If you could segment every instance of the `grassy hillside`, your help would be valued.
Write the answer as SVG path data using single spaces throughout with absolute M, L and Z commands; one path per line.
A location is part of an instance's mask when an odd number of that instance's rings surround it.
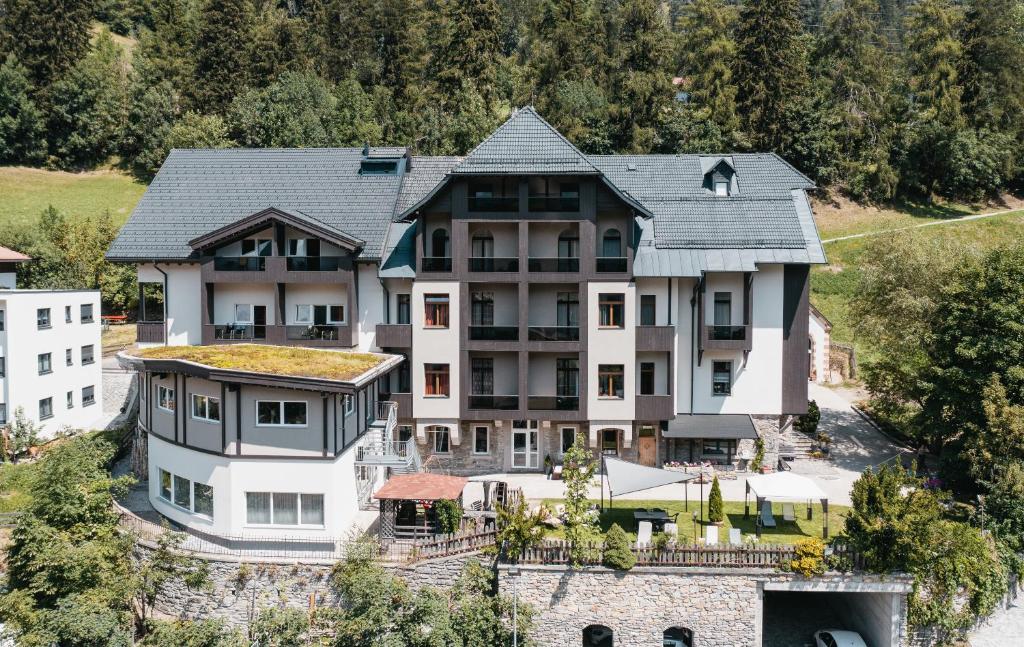
M 0 223 L 17 225 L 35 222 L 41 212 L 51 205 L 69 216 L 97 215 L 109 210 L 118 225 L 124 222 L 144 192 L 146 187 L 128 175 L 115 171 L 98 171 L 83 173 L 72 173 L 17 167 L 0 167 L 0 193 L 3 197 L 0 207 Z
M 880 234 L 875 236 L 832 242 L 824 246 L 831 265 L 813 268 L 811 278 L 811 300 L 834 325 L 833 340 L 844 342 L 853 342 L 856 346 L 861 359 L 870 354 L 870 346 L 854 336 L 849 304 L 855 292 L 859 277 L 858 258 L 868 244 L 878 237 L 893 234 Z M 988 249 L 1024 239 L 1024 210 L 992 217 L 959 223 L 950 223 L 911 230 L 907 235 L 919 240 L 953 238 L 982 249 Z

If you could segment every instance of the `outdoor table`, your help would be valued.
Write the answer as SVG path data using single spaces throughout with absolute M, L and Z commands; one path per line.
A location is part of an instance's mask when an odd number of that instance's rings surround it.
M 669 519 L 668 514 L 663 510 L 636 510 L 633 514 L 636 528 L 639 529 L 639 523 L 643 521 L 651 521 L 653 530 L 662 530 L 665 524 Z

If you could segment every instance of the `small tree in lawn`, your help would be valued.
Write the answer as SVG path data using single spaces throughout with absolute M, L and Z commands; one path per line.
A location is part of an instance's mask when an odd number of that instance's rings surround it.
M 9 425 L 7 445 L 7 454 L 13 463 L 16 459 L 37 444 L 40 427 L 36 425 L 26 417 L 23 407 L 15 408 L 14 421 Z
M 565 500 L 566 512 L 565 535 L 570 544 L 570 562 L 575 568 L 582 564 L 585 551 L 585 542 L 589 535 L 590 523 L 587 518 L 588 504 L 588 489 L 592 483 L 596 468 L 596 464 L 591 453 L 586 448 L 583 441 L 583 435 L 578 433 L 572 446 L 564 456 L 563 478 L 566 488 Z
M 717 524 L 724 521 L 723 502 L 719 482 L 716 475 L 713 480 L 709 496 L 708 505 L 708 517 L 710 522 Z

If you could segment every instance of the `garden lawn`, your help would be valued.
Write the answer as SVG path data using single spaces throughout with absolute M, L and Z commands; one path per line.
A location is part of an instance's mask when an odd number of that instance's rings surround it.
M 0 223 L 7 225 L 32 225 L 46 208 L 51 205 L 70 218 L 99 215 L 106 211 L 110 212 L 115 224 L 119 226 L 126 220 L 146 189 L 146 185 L 121 172 L 107 170 L 81 173 L 73 173 L 18 167 L 0 167 L 0 193 L 4 198 L 0 211 Z
M 881 234 L 877 236 L 839 241 L 825 245 L 825 251 L 830 264 L 826 266 L 813 266 L 811 276 L 811 301 L 833 324 L 832 339 L 838 342 L 855 344 L 859 362 L 870 358 L 872 350 L 867 340 L 855 338 L 851 305 L 860 277 L 859 258 L 867 246 L 884 235 L 900 235 L 909 236 L 916 240 L 956 239 L 982 251 L 1024 240 L 1024 210 L 988 218 L 923 228 L 892 234 Z
M 134 347 L 136 340 L 136 326 L 130 324 L 123 324 L 111 325 L 101 333 L 101 339 L 102 355 L 106 357 L 115 355 L 119 352 L 130 347 Z
M 690 500 L 689 510 L 684 510 L 684 501 L 666 500 L 617 500 L 613 508 L 606 508 L 600 519 L 601 531 L 605 532 L 616 522 L 627 532 L 632 542 L 637 538 L 632 512 L 638 508 L 664 508 L 670 517 L 678 512 L 679 543 L 690 544 L 694 542 L 694 527 L 693 512 L 700 510 L 698 502 Z M 813 507 L 813 520 L 806 520 L 806 504 L 794 503 L 797 519 L 794 523 L 782 520 L 783 503 L 773 503 L 773 510 L 777 523 L 776 529 L 763 529 L 761 543 L 768 544 L 792 544 L 800 539 L 808 537 L 822 537 L 821 506 L 816 502 Z M 725 520 L 719 531 L 720 542 L 728 542 L 728 528 L 739 528 L 746 539 L 746 535 L 755 535 L 755 501 L 750 502 L 751 514 L 750 519 L 743 519 L 744 503 L 740 501 L 723 501 Z M 841 533 L 849 508 L 845 506 L 829 505 L 829 525 L 830 537 Z M 544 504 L 551 508 L 564 503 L 562 499 L 545 499 Z M 563 533 L 559 530 L 549 534 L 554 537 L 561 537 Z M 703 527 L 698 521 L 698 536 L 703 536 Z M 705 521 L 707 513 L 707 502 L 704 506 Z

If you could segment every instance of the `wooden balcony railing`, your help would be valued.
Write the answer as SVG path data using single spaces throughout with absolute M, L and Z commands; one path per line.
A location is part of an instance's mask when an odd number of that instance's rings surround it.
M 136 339 L 137 343 L 165 343 L 165 323 L 161 321 L 159 322 L 147 322 L 144 321 L 136 323 Z

